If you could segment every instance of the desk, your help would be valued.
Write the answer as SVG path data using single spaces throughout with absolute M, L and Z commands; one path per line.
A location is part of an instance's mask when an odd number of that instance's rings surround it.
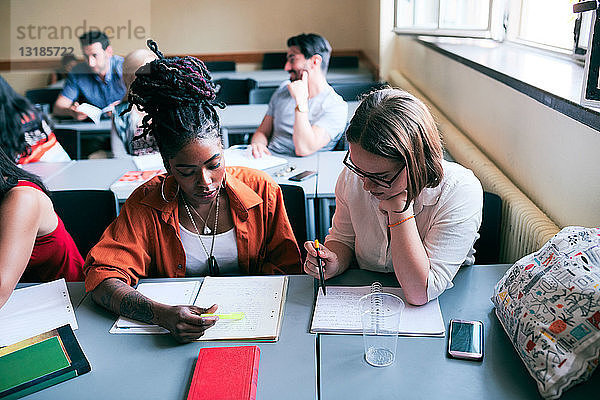
M 59 162 L 36 162 L 24 164 L 21 165 L 22 169 L 37 176 L 41 178 L 44 183 L 63 172 L 65 170 L 72 165 L 76 161 L 72 160 L 73 161 Z
M 89 295 L 76 310 L 79 329 L 74 332 L 92 367 L 90 373 L 40 391 L 28 397 L 32 399 L 122 399 L 126 398 L 157 399 L 186 399 L 199 349 L 205 347 L 240 346 L 257 344 L 261 349 L 257 397 L 261 399 L 316 399 L 316 336 L 308 332 L 314 295 L 313 278 L 298 275 L 290 277 L 281 333 L 279 341 L 274 343 L 224 342 L 198 342 L 182 345 L 178 344 L 168 335 L 113 335 L 108 332 L 117 317 L 94 303 Z
M 49 190 L 94 189 L 101 190 L 108 190 L 112 184 L 127 171 L 136 170 L 135 164 L 131 158 L 119 158 L 117 159 L 101 159 L 79 160 L 72 163 L 60 173 L 48 178 L 43 178 L 46 185 Z
M 333 151 L 331 152 L 319 152 L 319 177 L 317 185 L 317 196 L 318 202 L 317 206 L 319 211 L 318 223 L 319 237 L 324 241 L 331 225 L 333 214 L 335 210 L 335 188 L 338 177 L 344 167 L 343 160 L 347 151 Z
M 495 314 L 493 305 L 490 300 L 495 283 L 501 278 L 509 265 L 462 267 L 454 279 L 455 287 L 440 295 L 440 303 L 446 328 L 451 318 L 481 320 L 484 324 L 484 359 L 482 363 L 451 359 L 446 356 L 447 338 L 419 338 L 399 337 L 397 348 L 397 358 L 393 366 L 382 368 L 371 367 L 364 359 L 363 338 L 359 335 L 319 335 L 320 372 L 320 392 L 322 400 L 355 398 L 374 399 L 443 399 L 447 398 L 466 399 L 540 399 L 536 385 L 518 356 Z M 395 276 L 360 270 L 349 270 L 344 274 L 331 280 L 331 285 L 365 285 L 377 280 L 388 286 L 397 286 Z M 567 391 L 561 399 L 585 399 L 598 398 L 598 370 L 590 381 Z
M 236 71 L 231 71 L 211 72 L 212 80 L 223 79 L 254 79 L 257 83 L 258 87 L 278 87 L 284 81 L 289 79 L 289 73 L 283 70 L 283 65 L 282 69 L 272 70 Z M 330 69 L 327 73 L 327 80 L 329 84 L 363 82 L 373 82 L 373 74 L 367 68 L 343 68 L 341 69 Z

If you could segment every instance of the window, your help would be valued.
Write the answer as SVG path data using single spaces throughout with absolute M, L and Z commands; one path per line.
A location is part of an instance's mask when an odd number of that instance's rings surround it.
M 498 40 L 508 40 L 564 53 L 584 54 L 587 46 L 591 24 L 591 11 L 580 14 L 573 13 L 573 4 L 579 0 L 395 0 L 395 32 L 403 34 L 492 38 Z
M 395 29 L 396 33 L 418 34 L 442 36 L 478 37 L 494 38 L 495 27 L 500 26 L 495 10 L 502 0 L 395 0 Z

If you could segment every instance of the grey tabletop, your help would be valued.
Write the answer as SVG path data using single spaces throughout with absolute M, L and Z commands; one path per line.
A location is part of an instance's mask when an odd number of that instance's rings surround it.
M 256 81 L 259 87 L 277 87 L 284 81 L 289 79 L 289 74 L 282 69 L 276 70 L 264 70 L 242 71 L 234 71 L 212 72 L 211 75 L 213 80 L 226 78 L 231 79 L 252 79 Z M 346 69 L 330 69 L 327 74 L 327 80 L 330 84 L 341 83 L 364 82 L 369 82 L 373 80 L 373 75 L 367 68 L 348 68 Z
M 331 151 L 329 152 L 319 152 L 319 170 L 320 176 L 317 185 L 317 198 L 335 198 L 335 186 L 339 175 L 344 168 L 343 161 L 347 151 Z
M 79 328 L 75 334 L 92 367 L 89 373 L 31 395 L 32 399 L 96 399 L 186 399 L 199 350 L 204 347 L 258 345 L 261 349 L 257 397 L 263 399 L 316 399 L 316 336 L 308 332 L 314 295 L 313 278 L 306 276 L 290 276 L 280 341 L 273 343 L 230 342 L 196 342 L 184 345 L 178 344 L 168 335 L 113 335 L 108 332 L 117 317 L 94 303 L 88 295 L 76 311 Z
M 58 120 L 54 121 L 54 127 L 62 129 L 70 129 L 78 131 L 84 133 L 109 133 L 111 129 L 111 119 L 101 119 L 98 124 L 91 122 L 82 122 L 71 120 Z
M 364 359 L 363 341 L 361 335 L 319 335 L 320 366 L 320 399 L 376 398 L 383 399 L 536 399 L 540 398 L 536 385 L 518 356 L 496 316 L 490 299 L 495 285 L 510 265 L 487 265 L 461 268 L 454 280 L 455 286 L 441 295 L 439 299 L 446 328 L 451 319 L 481 320 L 484 325 L 484 360 L 479 362 L 451 359 L 446 356 L 447 338 L 399 337 L 395 364 L 389 367 L 379 368 L 371 367 Z M 388 286 L 398 286 L 394 274 L 386 275 L 360 270 L 350 270 L 340 276 L 331 280 L 330 285 L 367 285 L 377 280 Z M 589 382 L 575 387 L 566 392 L 562 399 L 577 399 L 596 398 L 598 391 L 598 371 Z
M 70 165 L 58 174 L 45 182 L 49 190 L 89 189 L 96 189 L 105 190 L 121 176 L 126 172 L 137 169 L 134 162 L 131 158 L 120 158 L 118 159 L 101 159 L 79 160 Z
M 71 161 L 61 162 L 38 162 L 23 164 L 22 167 L 25 170 L 40 177 L 44 183 L 61 173 L 70 166 L 76 162 L 72 159 Z
M 288 160 L 288 164 L 283 166 L 271 168 L 265 171 L 271 175 L 278 184 L 285 184 L 299 186 L 303 188 L 306 199 L 311 199 L 316 197 L 317 182 L 319 178 L 319 162 L 318 153 L 315 153 L 309 156 L 302 157 L 287 156 L 274 154 L 276 156 L 285 158 Z M 289 178 L 303 171 L 317 171 L 318 174 L 300 182 L 290 181 Z

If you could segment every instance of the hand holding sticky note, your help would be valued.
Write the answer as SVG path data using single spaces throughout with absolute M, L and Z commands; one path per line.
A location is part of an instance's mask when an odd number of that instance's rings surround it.
M 200 317 L 210 317 L 215 316 L 219 318 L 219 320 L 240 320 L 244 318 L 245 314 L 242 312 L 236 312 L 232 313 L 227 313 L 221 314 L 213 313 L 201 314 Z

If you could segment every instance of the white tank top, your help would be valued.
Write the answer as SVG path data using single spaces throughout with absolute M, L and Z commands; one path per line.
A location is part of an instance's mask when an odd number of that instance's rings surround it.
M 215 235 L 213 255 L 217 261 L 220 272 L 220 275 L 240 275 L 241 272 L 238 266 L 238 255 L 236 237 L 234 227 L 228 231 Z M 185 228 L 180 224 L 180 235 L 186 258 L 186 276 L 205 276 L 209 275 L 207 261 L 208 257 L 199 240 L 197 234 L 190 231 Z M 200 235 L 206 249 L 209 253 L 212 241 L 212 235 Z

